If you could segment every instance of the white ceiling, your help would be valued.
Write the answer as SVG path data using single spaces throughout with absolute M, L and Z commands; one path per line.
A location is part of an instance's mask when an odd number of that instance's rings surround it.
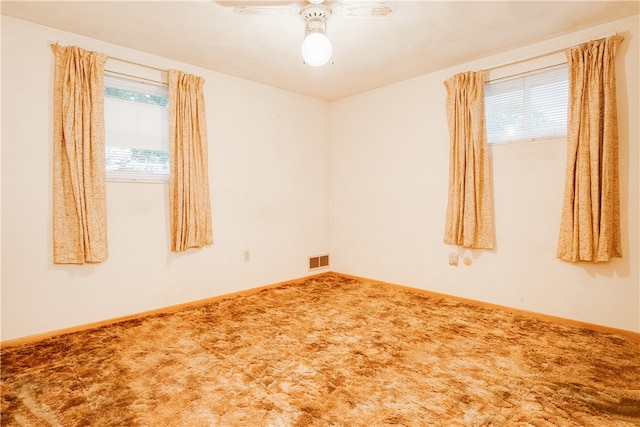
M 94 38 L 314 97 L 330 101 L 462 63 L 639 13 L 640 1 L 395 1 L 395 12 L 387 18 L 347 18 L 331 17 L 327 33 L 333 44 L 333 64 L 317 68 L 303 64 L 299 49 L 305 32 L 300 16 L 270 16 L 240 15 L 233 12 L 233 5 L 271 5 L 300 8 L 307 3 L 273 0 L 110 1 L 3 1 L 0 6 L 2 14 Z M 360 1 L 326 1 L 329 7 Z

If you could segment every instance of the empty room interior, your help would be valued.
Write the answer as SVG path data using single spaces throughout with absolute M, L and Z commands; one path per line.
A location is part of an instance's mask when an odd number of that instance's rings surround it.
M 119 2 L 1 1 L 1 258 L 2 424 L 17 425 L 638 425 L 640 418 L 640 276 L 640 2 L 636 1 L 323 1 L 305 2 L 200 0 Z M 549 93 L 572 101 L 575 87 L 571 51 L 585 44 L 613 40 L 613 107 L 599 108 L 611 121 L 613 155 L 605 147 L 590 153 L 593 180 L 616 177 L 608 191 L 588 194 L 600 221 L 614 211 L 614 232 L 593 228 L 591 235 L 613 236 L 612 250 L 599 257 L 564 258 L 559 247 L 576 242 L 585 225 L 569 197 L 570 171 L 572 139 L 596 132 L 593 126 L 576 129 L 574 104 L 559 107 L 563 127 L 538 136 L 506 123 L 517 111 L 495 112 L 489 100 L 543 74 L 561 80 Z M 104 193 L 104 257 L 70 261 L 61 255 L 58 201 L 85 191 L 56 193 L 60 168 L 70 162 L 55 144 L 70 134 L 58 113 L 58 73 L 62 68 L 56 55 L 73 47 L 101 55 L 106 159 L 99 157 Z M 175 163 L 171 118 L 113 112 L 129 100 L 117 96 L 143 90 L 171 91 L 170 70 L 201 78 L 202 123 L 185 133 L 204 135 L 204 180 L 211 238 L 176 250 L 175 222 L 188 222 L 187 203 L 175 202 Z M 454 75 L 480 78 L 482 117 L 481 141 L 461 154 L 452 147 L 462 128 L 452 128 Z M 127 171 L 109 169 L 119 145 L 116 118 L 162 141 L 167 170 L 149 170 L 128 158 Z M 304 38 L 311 33 L 330 39 L 332 51 L 321 66 L 300 54 Z M 452 217 L 479 194 L 456 206 L 452 194 L 481 186 L 485 203 L 450 228 Z M 450 235 L 469 230 L 469 218 L 486 226 L 489 244 Z M 460 376 L 448 383 L 427 380 L 445 359 Z M 178 360 L 143 368 L 136 364 L 159 354 L 167 358 L 174 345 Z M 100 364 L 88 356 L 114 340 L 124 344 L 99 354 Z M 456 180 L 457 167 L 480 159 L 464 179 Z M 269 374 L 258 374 L 251 347 Z M 180 328 L 178 336 L 163 335 L 170 324 Z M 146 98 L 175 100 L 175 96 L 146 94 Z M 562 234 L 573 220 L 573 238 Z M 456 338 L 436 339 L 446 329 Z M 164 103 L 165 116 L 179 109 Z M 188 372 L 194 383 L 175 379 Z M 199 356 L 188 356 L 186 341 Z M 485 352 L 488 362 L 471 359 Z M 510 379 L 497 376 L 514 369 Z

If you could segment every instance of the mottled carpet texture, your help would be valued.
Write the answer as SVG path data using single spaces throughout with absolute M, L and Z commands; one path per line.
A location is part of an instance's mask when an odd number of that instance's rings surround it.
M 155 315 L 7 349 L 2 352 L 2 425 L 101 426 L 557 426 L 640 426 L 640 350 L 633 338 L 561 325 L 495 309 L 491 309 L 387 285 L 328 274 L 253 293 L 221 300 L 167 314 Z

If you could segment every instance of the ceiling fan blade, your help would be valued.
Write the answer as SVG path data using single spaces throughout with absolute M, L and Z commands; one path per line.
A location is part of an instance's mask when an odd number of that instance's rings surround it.
M 243 15 L 255 15 L 286 16 L 293 16 L 300 15 L 300 9 L 288 8 L 269 7 L 253 6 L 238 6 L 233 8 L 234 12 Z
M 395 11 L 395 2 L 384 2 L 374 2 L 361 4 L 355 3 L 351 5 L 343 5 L 332 9 L 332 15 L 344 18 L 377 18 L 389 16 Z

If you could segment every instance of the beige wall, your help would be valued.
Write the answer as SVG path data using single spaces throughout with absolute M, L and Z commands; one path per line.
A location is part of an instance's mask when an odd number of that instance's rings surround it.
M 507 53 L 454 67 L 332 103 L 331 178 L 331 247 L 333 270 L 537 312 L 640 332 L 639 215 L 639 162 L 638 20 L 636 16 Z M 564 48 L 618 32 L 626 39 L 617 57 L 623 247 L 624 257 L 603 265 L 573 264 L 557 261 L 555 254 L 564 184 L 566 153 L 564 139 L 497 145 L 490 147 L 494 189 L 497 247 L 494 251 L 461 250 L 443 243 L 447 190 L 449 137 L 444 109 L 446 93 L 442 82 L 457 72 L 485 69 Z M 448 266 L 448 255 L 451 251 L 472 257 L 472 265 Z M 520 69 L 532 64 L 517 64 L 510 70 L 499 69 L 491 72 L 490 78 Z
M 307 257 L 328 252 L 328 149 L 330 104 L 236 78 L 2 16 L 2 250 L 2 340 L 88 323 L 309 275 Z M 169 252 L 167 184 L 107 183 L 110 258 L 101 265 L 57 266 L 52 264 L 51 237 L 51 107 L 52 57 L 49 42 L 60 41 L 160 68 L 177 68 L 203 77 L 207 111 L 214 246 L 179 255 Z M 243 251 L 250 250 L 251 261 L 243 262 Z
M 639 332 L 640 298 L 638 204 L 640 154 L 638 148 L 638 17 L 573 34 L 498 56 L 463 65 L 329 104 L 258 84 L 2 16 L 2 249 L 2 341 L 222 294 L 308 275 L 306 257 L 332 251 L 332 270 Z M 496 205 L 497 250 L 490 252 L 458 251 L 474 258 L 471 266 L 448 267 L 448 253 L 457 250 L 442 243 L 448 167 L 448 132 L 445 119 L 443 81 L 458 71 L 487 68 L 617 32 L 627 37 L 618 57 L 624 258 L 599 266 L 570 265 L 554 259 L 564 175 L 565 149 L 562 140 L 491 147 Z M 51 101 L 52 57 L 48 44 L 57 40 L 160 68 L 177 68 L 204 77 L 209 129 L 210 166 L 215 246 L 181 255 L 169 253 L 167 188 L 164 184 L 108 183 L 110 259 L 103 264 L 90 266 L 54 266 L 51 261 Z M 243 250 L 251 250 L 251 262 L 243 262 Z

